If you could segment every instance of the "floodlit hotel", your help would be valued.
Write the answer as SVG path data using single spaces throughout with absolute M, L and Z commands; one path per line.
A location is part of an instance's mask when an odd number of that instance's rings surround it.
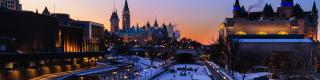
M 288 53 L 299 57 L 297 59 L 307 64 L 310 63 L 313 58 L 313 56 L 316 51 L 316 47 L 318 28 L 317 30 L 318 22 L 318 11 L 315 2 L 312 6 L 311 11 L 304 11 L 299 4 L 294 4 L 292 0 L 281 0 L 281 6 L 274 10 L 270 4 L 266 4 L 263 10 L 259 12 L 249 12 L 242 6 L 240 6 L 239 0 L 236 0 L 233 9 L 233 18 L 226 18 L 224 22 L 220 25 L 219 34 L 219 40 L 226 44 L 230 48 L 234 48 L 231 46 L 237 46 L 238 53 L 242 54 L 246 53 L 250 53 L 262 55 L 266 58 L 271 56 L 272 54 L 283 53 Z

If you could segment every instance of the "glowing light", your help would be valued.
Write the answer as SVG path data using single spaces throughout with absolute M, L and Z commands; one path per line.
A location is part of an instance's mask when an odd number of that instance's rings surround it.
M 114 75 L 118 73 L 116 72 L 112 72 L 113 75 L 114 73 Z
M 280 35 L 288 35 L 288 32 L 284 31 L 281 31 L 277 33 Z
M 89 58 L 85 57 L 84 59 L 83 57 L 84 62 L 89 62 Z
M 267 32 L 257 32 L 257 35 L 268 35 Z
M 236 35 L 246 35 L 247 33 L 243 31 L 240 31 L 236 32 Z

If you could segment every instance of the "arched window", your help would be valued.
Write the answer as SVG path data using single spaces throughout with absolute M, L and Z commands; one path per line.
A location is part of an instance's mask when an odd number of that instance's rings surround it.
M 267 32 L 257 32 L 257 35 L 268 35 Z
M 278 35 L 288 35 L 288 32 L 284 31 L 280 31 L 279 33 L 278 31 Z
M 235 33 L 237 34 L 235 35 L 247 35 L 247 33 L 243 31 L 239 31 Z

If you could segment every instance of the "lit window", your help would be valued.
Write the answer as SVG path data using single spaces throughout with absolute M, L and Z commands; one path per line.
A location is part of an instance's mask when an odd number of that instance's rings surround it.
M 243 31 L 240 31 L 236 32 L 236 35 L 246 35 L 247 33 Z
M 4 45 L 0 45 L 0 51 L 5 51 L 6 50 L 6 46 Z
M 257 32 L 257 35 L 269 35 L 265 32 Z
M 284 31 L 281 31 L 277 33 L 280 35 L 288 35 L 288 32 Z

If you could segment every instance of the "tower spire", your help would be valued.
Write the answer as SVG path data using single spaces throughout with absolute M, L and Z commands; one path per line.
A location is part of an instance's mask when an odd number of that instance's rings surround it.
M 233 7 L 233 17 L 235 18 L 239 17 L 239 15 L 241 8 L 239 1 L 240 0 L 236 0 Z
M 138 21 L 136 26 L 139 27 L 139 24 Z
M 317 6 L 316 7 L 316 2 L 314 2 L 312 10 L 313 13 L 318 13 Z
M 154 27 L 158 27 L 159 26 L 157 21 L 157 17 L 155 20 Z
M 116 0 L 114 0 L 113 9 L 114 13 L 116 10 L 115 6 L 116 4 Z
M 125 3 L 123 12 L 122 16 L 123 14 L 122 18 L 123 30 L 125 31 L 129 30 L 129 29 L 131 25 L 131 21 L 129 8 L 127 0 L 125 0 Z
M 110 21 L 111 25 L 110 23 L 111 27 L 111 33 L 115 32 L 119 30 L 119 18 L 117 12 L 118 11 L 113 11 L 111 16 Z
M 149 18 L 148 18 L 146 26 L 149 27 L 151 27 L 150 23 Z
M 127 0 L 125 0 L 124 12 L 125 11 L 129 11 L 129 8 Z
M 49 16 L 50 14 L 49 10 L 48 10 L 47 6 L 46 6 L 43 11 L 42 14 L 45 15 Z
M 233 10 L 236 11 L 238 11 L 240 9 L 240 5 L 239 0 L 236 0 L 234 6 Z

